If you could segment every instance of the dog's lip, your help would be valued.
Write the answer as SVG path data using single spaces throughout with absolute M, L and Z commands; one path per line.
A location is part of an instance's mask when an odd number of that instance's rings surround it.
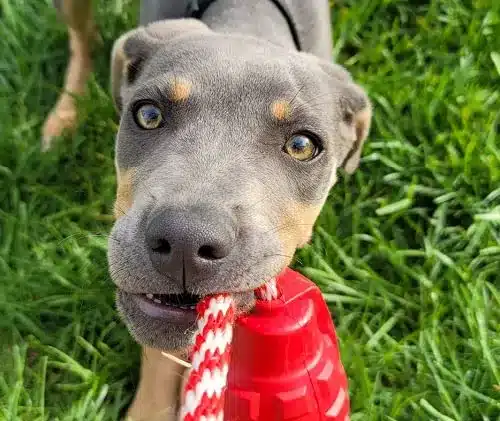
M 139 310 L 145 315 L 155 319 L 164 319 L 166 322 L 181 325 L 190 325 L 196 322 L 197 316 L 196 308 L 187 307 L 182 307 L 166 304 L 158 304 L 146 296 L 151 293 L 135 292 L 131 292 L 118 288 L 119 294 L 127 301 L 132 301 Z M 236 306 L 239 312 L 245 312 L 251 309 L 254 303 L 252 299 L 254 297 L 253 290 L 239 290 L 230 292 L 236 300 Z
M 193 307 L 180 307 L 168 304 L 160 304 L 155 302 L 146 296 L 146 294 L 136 294 L 124 293 L 127 295 L 133 300 L 140 310 L 148 316 L 157 319 L 166 319 L 169 323 L 184 324 L 190 324 L 195 322 L 197 317 L 196 309 Z

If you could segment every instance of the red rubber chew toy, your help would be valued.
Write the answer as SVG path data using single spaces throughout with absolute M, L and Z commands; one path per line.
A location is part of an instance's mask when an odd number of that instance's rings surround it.
M 199 321 L 199 330 L 195 340 L 192 368 L 185 393 L 190 403 L 185 405 L 182 411 L 182 420 L 188 421 L 349 421 L 349 401 L 346 375 L 341 362 L 335 330 L 329 311 L 318 287 L 300 274 L 287 268 L 267 288 L 256 291 L 257 303 L 253 311 L 234 320 L 234 309 L 231 297 L 227 293 L 208 298 L 199 306 L 198 313 L 208 315 Z
M 287 269 L 276 279 L 281 296 L 279 300 L 268 301 L 258 300 L 255 309 L 252 313 L 237 320 L 232 344 L 232 358 L 229 370 L 225 406 L 225 419 L 229 421 L 349 421 L 349 405 L 346 374 L 340 360 L 335 330 L 329 311 L 318 287 L 297 272 Z

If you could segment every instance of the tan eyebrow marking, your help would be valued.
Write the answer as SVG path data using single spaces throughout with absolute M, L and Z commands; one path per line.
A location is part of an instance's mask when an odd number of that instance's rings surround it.
M 186 101 L 188 99 L 191 92 L 192 84 L 189 80 L 181 77 L 176 77 L 171 80 L 171 86 L 168 93 L 168 97 L 172 102 L 177 103 Z
M 278 120 L 279 121 L 284 121 L 289 119 L 291 115 L 291 105 L 289 101 L 285 100 L 275 100 L 271 105 L 271 112 L 274 118 Z

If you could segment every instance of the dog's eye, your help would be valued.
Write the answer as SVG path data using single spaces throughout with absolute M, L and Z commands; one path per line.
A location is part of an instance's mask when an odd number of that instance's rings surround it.
M 319 142 L 314 139 L 314 138 L 304 134 L 295 134 L 286 142 L 284 146 L 284 150 L 287 154 L 296 159 L 300 161 L 307 161 L 311 160 L 318 155 L 321 150 L 320 147 Z
M 152 104 L 147 103 L 138 107 L 135 112 L 135 118 L 136 122 L 141 128 L 149 130 L 158 128 L 161 124 L 163 120 L 163 117 L 160 109 L 156 106 Z

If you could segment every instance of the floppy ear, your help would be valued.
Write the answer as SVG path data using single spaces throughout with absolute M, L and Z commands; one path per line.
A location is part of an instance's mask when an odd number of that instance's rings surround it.
M 352 174 L 358 168 L 364 143 L 369 133 L 372 116 L 372 109 L 371 104 L 363 88 L 352 82 L 346 84 L 343 97 L 341 100 L 343 116 L 342 117 L 342 124 L 345 125 L 347 137 L 351 142 L 350 149 L 341 166 L 347 173 Z
M 372 109 L 371 104 L 364 90 L 352 80 L 350 73 L 343 67 L 335 63 L 321 62 L 321 67 L 332 79 L 331 83 L 335 86 L 336 95 L 339 95 L 341 126 L 341 133 L 345 139 L 350 143 L 347 146 L 347 154 L 343 157 L 341 166 L 347 173 L 351 174 L 358 168 L 363 145 L 369 133 L 372 115 Z
M 111 91 L 114 103 L 120 114 L 123 106 L 123 90 L 133 85 L 140 75 L 146 62 L 160 46 L 173 39 L 183 36 L 201 32 L 210 31 L 208 27 L 200 21 L 196 19 L 175 19 L 155 22 L 148 25 L 130 31 L 124 34 L 117 39 L 114 44 L 111 55 Z

